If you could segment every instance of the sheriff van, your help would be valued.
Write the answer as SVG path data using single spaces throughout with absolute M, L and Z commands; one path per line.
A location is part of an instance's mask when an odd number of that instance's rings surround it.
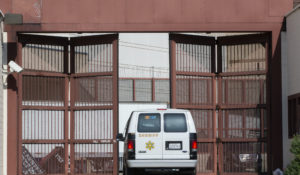
M 120 141 L 124 141 L 124 148 L 123 171 L 124 175 L 132 175 L 143 174 L 150 171 L 177 171 L 181 174 L 189 174 L 193 175 L 196 174 L 197 154 L 197 137 L 194 122 L 191 114 L 188 110 L 172 109 L 153 109 L 151 110 L 141 110 L 132 112 L 132 113 L 127 123 L 123 134 L 118 134 L 116 138 Z

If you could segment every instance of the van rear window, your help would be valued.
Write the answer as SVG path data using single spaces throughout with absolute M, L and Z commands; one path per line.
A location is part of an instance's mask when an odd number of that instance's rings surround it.
M 164 117 L 164 131 L 167 132 L 187 132 L 187 128 L 186 119 L 184 114 L 165 114 Z
M 160 132 L 161 130 L 161 121 L 160 114 L 141 114 L 139 115 L 138 124 L 138 132 Z

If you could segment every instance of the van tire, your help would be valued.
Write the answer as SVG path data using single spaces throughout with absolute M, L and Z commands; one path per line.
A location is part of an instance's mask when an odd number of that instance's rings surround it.
M 124 166 L 123 170 L 124 174 L 122 175 L 135 175 L 136 174 L 134 169 L 133 168 L 129 168 L 125 166 Z
M 197 168 L 189 168 L 185 169 L 182 169 L 180 174 L 183 175 L 196 175 L 197 174 L 196 169 Z

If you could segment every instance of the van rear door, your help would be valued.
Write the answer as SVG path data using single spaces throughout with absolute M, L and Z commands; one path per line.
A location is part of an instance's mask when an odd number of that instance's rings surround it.
M 162 159 L 162 139 L 161 114 L 159 113 L 140 113 L 138 117 L 136 137 L 136 159 Z
M 163 117 L 164 128 L 163 137 L 163 159 L 189 159 L 190 157 L 190 151 L 189 130 L 187 120 L 185 113 L 165 113 Z

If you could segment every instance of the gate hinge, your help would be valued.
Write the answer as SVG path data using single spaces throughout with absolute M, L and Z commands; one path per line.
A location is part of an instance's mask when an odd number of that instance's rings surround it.
M 221 143 L 222 142 L 221 138 L 217 137 L 216 139 L 216 143 Z
M 216 110 L 220 110 L 220 105 L 218 104 L 216 104 Z
M 218 39 L 215 39 L 215 44 L 218 45 L 219 41 L 218 43 Z

